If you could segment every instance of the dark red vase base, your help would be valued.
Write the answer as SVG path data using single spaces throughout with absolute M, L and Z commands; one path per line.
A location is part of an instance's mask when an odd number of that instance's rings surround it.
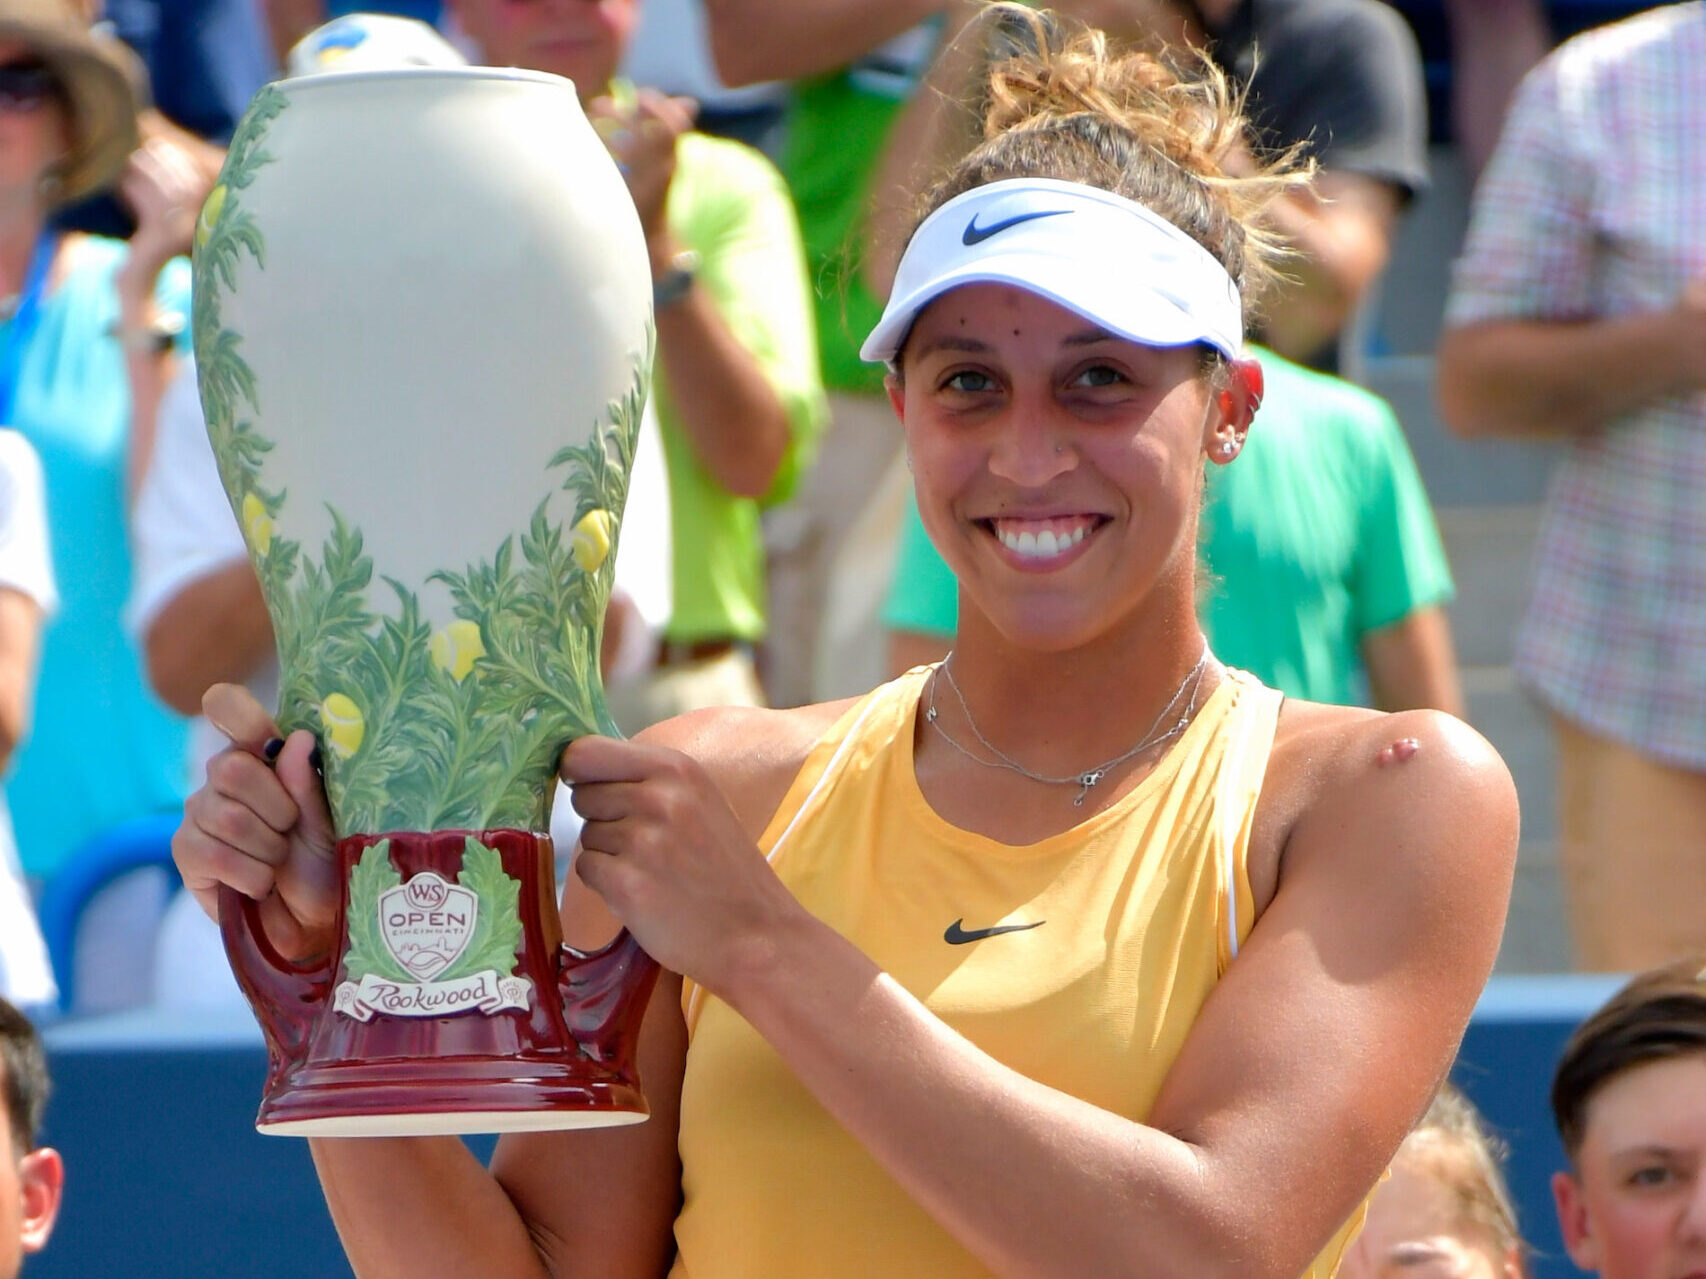
M 554 1069 L 538 1069 L 536 1064 L 509 1060 L 484 1063 L 447 1059 L 431 1077 L 414 1062 L 406 1070 L 387 1063 L 355 1063 L 306 1070 L 290 1078 L 286 1087 L 264 1097 L 255 1126 L 265 1134 L 332 1137 L 409 1136 L 558 1130 L 623 1125 L 643 1121 L 649 1112 L 638 1085 L 583 1062 L 561 1063 Z M 515 1077 L 522 1069 L 530 1072 L 527 1078 Z
M 530 832 L 503 829 L 349 836 L 336 849 L 346 893 L 339 910 L 337 959 L 296 965 L 280 957 L 264 936 L 255 903 L 227 888 L 221 896 L 221 920 L 228 956 L 268 1040 L 269 1071 L 256 1128 L 267 1134 L 340 1136 L 417 1135 L 562 1129 L 636 1123 L 648 1115 L 634 1064 L 639 1028 L 658 968 L 626 932 L 600 951 L 584 954 L 563 946 L 555 898 L 550 839 Z M 392 863 L 405 880 L 429 869 L 454 882 L 468 835 L 499 852 L 505 873 L 518 881 L 522 936 L 513 973 L 532 983 L 528 1008 L 423 1017 L 392 1016 L 377 1011 L 364 1022 L 332 1006 L 350 939 L 344 912 L 351 869 L 370 845 L 387 838 Z

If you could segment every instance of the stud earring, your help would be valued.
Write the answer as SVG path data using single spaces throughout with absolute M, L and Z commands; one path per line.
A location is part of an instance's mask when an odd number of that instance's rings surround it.
M 1223 457 L 1229 460 L 1237 453 L 1238 449 L 1236 442 L 1232 441 L 1225 441 L 1220 446 L 1220 451 Z

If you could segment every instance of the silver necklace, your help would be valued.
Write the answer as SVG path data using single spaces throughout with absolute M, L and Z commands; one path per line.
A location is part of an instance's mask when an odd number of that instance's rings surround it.
M 1202 654 L 1138 743 L 1098 766 L 1063 777 L 1054 777 L 1038 773 L 1026 767 L 991 743 L 978 727 L 950 668 L 952 650 L 932 672 L 926 719 L 950 746 L 975 762 L 986 766 L 1008 769 L 1036 782 L 1053 785 L 1077 785 L 1081 789 L 1073 801 L 1074 806 L 1081 806 L 1088 792 L 1107 776 L 1110 771 L 1145 751 L 1181 733 L 1195 715 L 1202 677 L 1210 654 L 1205 642 Z M 935 701 L 936 678 L 944 675 L 976 740 L 995 758 L 985 760 L 952 736 L 940 722 Z M 1191 693 L 1182 714 L 1166 728 L 1162 727 L 1186 693 L 1188 687 Z

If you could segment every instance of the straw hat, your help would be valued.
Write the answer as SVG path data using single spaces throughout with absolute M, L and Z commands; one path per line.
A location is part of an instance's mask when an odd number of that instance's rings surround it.
M 134 55 L 115 39 L 94 35 L 82 15 L 65 0 L 0 0 L 0 38 L 29 45 L 55 74 L 71 104 L 72 147 L 52 175 L 58 180 L 48 198 L 51 205 L 67 204 L 112 185 L 139 142 L 137 120 L 143 71 Z

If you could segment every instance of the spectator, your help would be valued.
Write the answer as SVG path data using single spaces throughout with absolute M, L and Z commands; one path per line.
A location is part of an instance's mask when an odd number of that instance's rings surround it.
M 120 627 L 120 614 L 130 575 L 124 527 L 127 491 L 146 455 L 160 390 L 169 376 L 187 298 L 188 264 L 168 261 L 193 224 L 202 177 L 198 168 L 164 142 L 137 151 L 136 95 L 126 62 L 111 43 L 94 37 L 64 0 L 0 0 L 0 125 L 12 140 L 0 165 L 0 290 L 18 297 L 0 361 L 0 420 L 28 438 L 43 462 L 51 542 L 74 557 L 76 572 L 61 573 L 61 610 L 44 635 L 34 730 L 17 757 L 6 791 L 26 873 L 46 877 L 83 841 L 131 817 L 176 807 L 185 791 L 184 724 L 148 694 L 138 653 Z M 55 229 L 48 218 L 62 204 L 118 182 L 139 223 L 129 244 Z
M 1551 1103 L 1570 1166 L 1553 1176 L 1553 1188 L 1565 1250 L 1578 1267 L 1609 1279 L 1657 1279 L 1662 1276 L 1697 1275 L 1706 1270 L 1706 966 L 1706 957 L 1695 955 L 1639 974 L 1579 1027 L 1567 1042 L 1552 1083 Z
M 1516 672 L 1552 716 L 1558 768 L 1559 855 L 1578 966 L 1629 972 L 1706 943 L 1706 684 L 1694 676 L 1706 660 L 1706 230 L 1706 8 L 1697 1 L 1663 7 L 1569 40 L 1526 77 L 1477 194 L 1437 356 L 1441 414 L 1458 434 L 1563 439 L 1537 545 L 1533 592 L 1516 647 Z
M 658 339 L 653 388 L 669 478 L 673 545 L 673 605 L 653 675 L 633 687 L 611 689 L 611 711 L 628 732 L 697 706 L 763 704 L 753 651 L 767 631 L 760 510 L 790 494 L 822 427 L 824 411 L 798 226 L 782 180 L 765 157 L 743 145 L 691 131 L 691 104 L 612 80 L 637 16 L 637 0 L 515 6 L 507 0 L 450 0 L 450 12 L 486 61 L 561 74 L 575 81 L 590 115 L 626 173 L 651 253 Z
M 637 1048 L 653 1114 L 646 1124 L 501 1138 L 490 1170 L 457 1140 L 316 1140 L 314 1152 L 344 1242 L 360 1272 L 736 1276 L 882 1276 L 1331 1275 L 1368 1193 L 1437 1085 L 1496 952 L 1516 843 L 1516 799 L 1497 756 L 1462 725 L 1431 711 L 1392 717 L 1290 701 L 1215 662 L 1194 619 L 1194 533 L 1205 453 L 1237 452 L 1258 388 L 1243 351 L 1242 289 L 1270 258 L 1254 218 L 1288 172 L 1232 180 L 1216 164 L 1238 121 L 1221 78 L 1184 82 L 1143 54 L 1117 59 L 1090 34 L 992 69 L 990 138 L 942 184 L 900 264 L 894 298 L 863 350 L 885 364 L 913 457 L 922 514 L 967 588 L 955 664 L 893 682 L 858 700 L 791 710 L 726 709 L 684 716 L 631 741 L 580 737 L 561 761 L 587 825 L 564 905 L 566 937 L 583 946 L 626 926 L 663 967 Z M 222 753 L 175 840 L 186 883 L 205 902 L 223 881 L 267 900 L 293 955 L 323 952 L 334 887 L 316 872 L 332 838 L 305 731 L 292 733 L 269 768 L 258 756 L 277 727 L 240 689 L 209 694 L 238 747 Z M 1106 110 L 1065 116 L 1062 103 L 1090 100 Z M 1026 761 L 976 754 L 993 739 Z
M 1451 77 L 1453 132 L 1471 180 L 1477 179 L 1493 151 L 1512 94 L 1526 72 L 1546 54 L 1552 41 L 1544 0 L 1445 0 L 1451 34 Z
M 49 1090 L 46 1061 L 39 1035 L 26 1017 L 0 997 L 0 1174 L 0 1279 L 17 1279 L 25 1254 L 39 1252 L 46 1246 L 60 1205 L 64 1179 L 63 1163 L 57 1151 L 35 1144 Z
M 47 535 L 40 464 L 28 442 L 14 431 L 0 428 L 0 774 L 5 769 L 15 748 L 27 735 L 35 682 L 37 655 L 42 624 L 58 605 Z M 4 799 L 0 795 L 0 997 L 26 1007 L 49 1005 L 56 997 L 56 986 L 20 864 Z
M 1199 552 L 1209 581 L 1198 602 L 1204 628 L 1221 659 L 1294 697 L 1337 704 L 1370 704 L 1387 711 L 1429 707 L 1460 715 L 1464 708 L 1445 605 L 1452 596 L 1452 579 L 1426 494 L 1396 418 L 1384 400 L 1329 375 L 1306 370 L 1268 352 L 1257 352 L 1266 376 L 1260 411 L 1236 460 L 1209 467 Z M 893 674 L 942 657 L 957 626 L 958 587 L 910 506 L 885 612 Z
M 1525 1250 L 1502 1169 L 1503 1150 L 1489 1134 L 1473 1104 L 1449 1083 L 1442 1086 L 1425 1115 L 1400 1148 L 1386 1181 L 1375 1191 L 1364 1228 L 1345 1258 L 1337 1279 L 1528 1279 Z

